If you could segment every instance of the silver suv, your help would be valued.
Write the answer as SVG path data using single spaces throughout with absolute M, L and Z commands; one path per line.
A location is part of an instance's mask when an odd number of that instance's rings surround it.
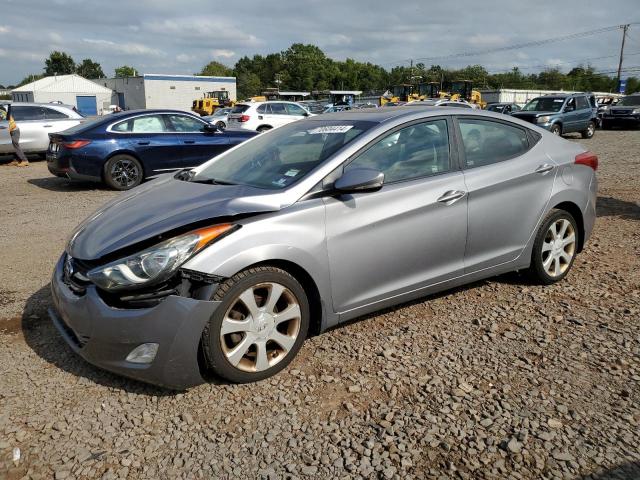
M 13 102 L 12 107 L 12 114 L 17 125 L 20 130 L 20 145 L 23 151 L 31 153 L 45 153 L 49 145 L 49 133 L 57 133 L 77 125 L 82 122 L 84 117 L 74 110 L 72 106 L 57 104 L 49 104 L 25 103 Z M 8 127 L 8 121 L 0 121 L 0 154 L 11 153 L 13 149 Z M 7 109 L 7 105 L 2 105 L 0 108 Z

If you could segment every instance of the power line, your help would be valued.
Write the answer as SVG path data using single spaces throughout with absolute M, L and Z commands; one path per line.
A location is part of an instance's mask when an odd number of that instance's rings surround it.
M 514 68 L 518 68 L 519 70 L 540 69 L 557 67 L 567 65 L 580 64 L 586 62 L 608 58 L 618 57 L 618 54 L 612 54 L 614 55 L 609 55 L 597 57 L 584 58 L 582 59 L 571 61 L 541 64 L 537 65 L 515 65 L 508 69 L 498 70 L 494 70 L 490 73 L 506 73 L 511 72 Z M 640 55 L 640 51 L 634 52 L 625 54 L 625 57 L 637 55 Z
M 483 50 L 462 52 L 438 56 L 413 58 L 413 60 L 428 61 L 468 57 L 520 49 L 528 47 L 534 47 L 567 40 L 581 38 L 602 33 L 613 31 L 622 27 L 619 25 L 611 26 L 583 32 L 579 32 L 567 35 L 535 41 L 527 42 L 489 49 Z M 388 62 L 380 65 L 400 64 L 409 62 L 412 59 L 406 59 L 393 62 Z M 634 22 L 626 25 L 640 25 L 640 22 Z

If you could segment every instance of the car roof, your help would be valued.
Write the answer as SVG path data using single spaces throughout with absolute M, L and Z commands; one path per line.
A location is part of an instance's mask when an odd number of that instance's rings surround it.
M 54 107 L 52 108 L 61 107 L 71 109 L 75 108 L 74 107 L 74 106 L 66 104 L 56 103 L 50 103 L 30 102 L 8 102 L 13 106 L 26 106 L 49 107 Z
M 291 101 L 285 100 L 273 100 L 271 101 L 257 101 L 239 102 L 235 104 L 238 105 L 244 105 L 253 106 L 265 104 L 275 103 L 279 103 L 298 104 L 302 102 Z
M 401 106 L 373 109 L 355 109 L 332 113 L 328 113 L 313 117 L 307 120 L 308 121 L 336 120 L 357 121 L 367 121 L 381 123 L 398 118 L 415 116 L 416 113 L 420 113 L 425 116 L 459 115 L 479 115 L 502 119 L 502 117 L 492 112 L 488 112 L 477 109 L 464 109 L 457 107 L 436 107 L 429 109 L 418 106 L 405 105 Z

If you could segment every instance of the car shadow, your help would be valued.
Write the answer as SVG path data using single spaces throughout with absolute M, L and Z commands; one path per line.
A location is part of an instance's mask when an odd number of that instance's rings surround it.
M 151 385 L 114 374 L 94 366 L 84 360 L 69 347 L 60 335 L 49 318 L 46 310 L 53 304 L 49 284 L 30 296 L 24 306 L 21 322 L 21 329 L 26 343 L 38 356 L 47 362 L 75 376 L 87 379 L 94 383 L 132 393 L 149 396 L 172 396 L 181 392 Z
M 620 464 L 608 469 L 602 469 L 598 471 L 578 477 L 577 480 L 631 480 L 640 479 L 640 462 L 636 461 L 628 462 Z
M 623 219 L 640 220 L 640 206 L 638 203 L 626 201 L 610 197 L 597 197 L 596 212 L 597 217 L 617 216 Z
M 61 192 L 65 193 L 77 191 L 95 190 L 98 191 L 111 191 L 108 187 L 102 184 L 95 182 L 86 182 L 71 180 L 64 178 L 51 176 L 53 177 L 30 179 L 26 180 L 30 184 L 43 189 L 54 192 Z

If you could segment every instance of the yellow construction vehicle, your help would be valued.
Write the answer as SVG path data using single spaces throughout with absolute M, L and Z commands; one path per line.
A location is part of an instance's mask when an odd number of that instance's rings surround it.
M 218 91 L 214 91 L 206 92 L 202 98 L 193 101 L 192 107 L 192 111 L 202 116 L 211 115 L 219 108 L 227 107 L 231 107 L 236 103 L 230 99 L 228 90 L 220 90 Z
M 471 81 L 468 80 L 452 81 L 449 96 L 450 100 L 456 100 L 463 99 L 471 103 L 478 104 L 483 110 L 487 104 L 482 99 L 481 93 L 478 91 L 473 89 Z
M 411 84 L 403 84 L 399 85 L 396 85 L 390 88 L 379 100 L 380 106 L 390 103 L 407 102 L 419 99 L 419 95 L 416 91 L 416 87 Z

